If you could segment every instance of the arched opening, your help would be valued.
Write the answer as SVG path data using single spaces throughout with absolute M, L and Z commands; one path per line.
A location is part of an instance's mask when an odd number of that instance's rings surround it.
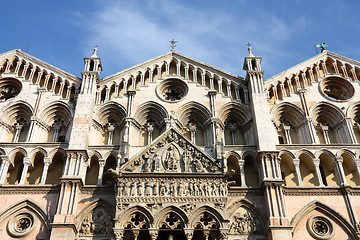
M 66 154 L 62 152 L 56 152 L 51 161 L 51 163 L 48 169 L 47 177 L 45 183 L 48 184 L 58 184 L 59 182 L 60 177 L 62 176 L 64 164 L 66 158 Z
M 227 171 L 231 173 L 229 181 L 235 181 L 236 185 L 241 185 L 240 168 L 238 160 L 234 155 L 230 155 L 227 159 Z
M 146 216 L 142 213 L 138 211 L 129 215 L 127 220 L 125 222 L 123 227 L 125 230 L 124 235 L 124 239 L 129 240 L 141 239 L 147 240 L 151 240 L 150 233 L 149 235 L 149 230 L 150 224 Z
M 245 181 L 247 186 L 252 187 L 258 187 L 259 185 L 259 180 L 258 169 L 255 158 L 253 156 L 249 155 L 245 157 L 245 163 L 244 167 L 245 175 Z
M 312 158 L 308 155 L 306 154 L 302 154 L 299 156 L 300 162 L 300 171 L 303 184 L 306 187 L 318 186 L 320 184 L 319 183 L 316 177 L 315 168 Z
M 339 181 L 338 176 L 335 172 L 336 171 L 334 161 L 328 154 L 323 153 L 319 156 L 320 162 L 320 171 L 324 186 L 338 186 L 340 185 Z
M 44 166 L 44 155 L 42 152 L 38 152 L 34 157 L 33 162 L 33 166 L 29 166 L 26 178 L 24 184 L 38 184 L 40 183 L 43 170 Z
M 280 155 L 281 160 L 281 164 L 280 166 L 282 178 L 284 179 L 284 184 L 289 187 L 298 186 L 299 184 L 297 180 L 295 167 L 293 163 L 292 159 L 289 155 L 285 154 L 281 154 L 283 155 Z
M 343 153 L 341 156 L 343 157 L 343 167 L 346 180 L 347 183 L 351 186 L 359 186 L 360 184 L 360 180 L 359 175 L 357 171 L 357 167 L 351 155 L 347 153 Z
M 115 170 L 117 165 L 117 160 L 115 156 L 113 155 L 111 155 L 107 158 L 103 173 L 103 176 L 102 185 L 113 185 L 115 181 L 115 180 L 112 173 L 108 170 L 112 169 Z
M 95 155 L 89 159 L 89 165 L 87 169 L 85 181 L 85 185 L 96 185 L 98 182 L 99 164 L 98 157 Z
M 24 167 L 23 162 L 24 156 L 22 152 L 19 152 L 15 154 L 13 161 L 14 165 L 10 165 L 7 174 L 5 183 L 8 184 L 18 184 L 20 181 L 21 176 L 23 167 Z

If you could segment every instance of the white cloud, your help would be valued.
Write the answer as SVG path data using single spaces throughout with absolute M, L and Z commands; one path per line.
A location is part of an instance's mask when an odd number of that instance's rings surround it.
M 298 34 L 295 29 L 300 30 L 309 25 L 308 21 L 301 17 L 292 22 L 286 21 L 265 11 L 257 10 L 256 15 L 242 11 L 242 16 L 236 12 L 215 11 L 204 6 L 198 8 L 185 2 L 169 1 L 116 1 L 106 5 L 102 0 L 99 4 L 99 9 L 94 16 L 88 17 L 84 23 L 91 30 L 91 35 L 84 46 L 84 53 L 88 55 L 90 50 L 95 44 L 99 44 L 99 55 L 103 56 L 104 75 L 108 75 L 132 66 L 162 54 L 170 50 L 168 41 L 174 38 L 178 41 L 177 51 L 194 58 L 236 74 L 243 75 L 242 68 L 243 59 L 247 54 L 246 42 L 252 42 L 254 46 L 254 53 L 261 55 L 268 60 L 265 64 L 271 74 L 272 69 L 276 69 L 276 59 L 290 54 L 276 50 L 281 46 L 290 42 L 294 36 Z

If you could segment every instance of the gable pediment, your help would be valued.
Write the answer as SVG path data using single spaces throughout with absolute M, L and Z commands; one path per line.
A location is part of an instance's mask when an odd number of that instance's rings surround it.
M 50 75 L 55 79 L 60 78 L 69 81 L 69 83 L 76 85 L 80 84 L 81 80 L 77 77 L 48 63 L 41 60 L 19 49 L 16 49 L 0 54 L 0 68 L 3 67 L 2 77 L 18 77 L 22 76 L 22 73 L 27 71 L 20 71 L 21 66 L 27 70 L 30 73 L 32 69 L 37 70 L 35 71 L 41 72 L 45 75 Z M 15 68 L 15 72 L 11 72 L 7 70 L 8 65 Z
M 222 173 L 223 171 L 220 165 L 212 158 L 203 151 L 180 134 L 177 130 L 171 128 L 162 134 L 152 143 L 126 163 L 121 167 L 120 171 L 126 173 L 126 172 L 139 173 L 165 173 L 169 174 L 186 173 L 192 173 L 196 174 L 207 173 Z
M 280 83 L 285 84 L 287 80 L 294 81 L 299 81 L 296 79 L 300 79 L 300 81 L 304 81 L 306 85 L 312 81 L 316 81 L 325 77 L 334 75 L 343 77 L 344 78 L 352 79 L 354 81 L 359 79 L 356 75 L 360 75 L 360 62 L 328 51 L 324 51 L 324 52 L 317 55 L 286 70 L 264 81 L 264 85 L 267 90 L 275 86 L 276 86 Z
M 112 75 L 104 78 L 100 80 L 100 85 L 106 85 L 115 81 L 122 79 L 128 80 L 130 78 L 135 77 L 139 75 L 139 73 L 144 74 L 149 70 L 154 71 L 159 67 L 161 68 L 164 64 L 164 63 L 169 64 L 173 61 L 178 62 L 187 67 L 193 69 L 199 69 L 203 74 L 207 73 L 210 75 L 216 75 L 220 79 L 224 78 L 230 81 L 236 81 L 234 82 L 244 81 L 244 79 L 220 69 L 210 65 L 183 55 L 174 51 L 172 51 L 152 59 Z

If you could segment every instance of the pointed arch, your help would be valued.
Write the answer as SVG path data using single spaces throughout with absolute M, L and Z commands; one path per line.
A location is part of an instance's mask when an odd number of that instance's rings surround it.
M 169 117 L 169 115 L 166 109 L 161 105 L 160 104 L 153 101 L 149 101 L 142 104 L 137 108 L 135 112 L 134 117 L 141 125 L 145 124 L 148 119 L 150 118 L 159 124 L 163 123 L 165 119 Z
M 83 208 L 76 217 L 76 221 L 77 229 L 80 229 L 80 226 L 82 222 L 87 215 L 91 213 L 91 211 L 98 207 L 103 207 L 113 219 L 115 216 L 114 206 L 113 206 L 105 200 L 101 199 L 98 199 L 93 201 Z
M 169 206 L 163 209 L 158 213 L 156 215 L 154 218 L 154 227 L 157 228 L 161 229 L 161 223 L 164 222 L 167 214 L 174 213 L 179 217 L 181 222 L 184 228 L 187 224 L 188 223 L 188 219 L 185 213 L 180 209 L 174 206 Z
M 292 233 L 294 233 L 296 229 L 299 222 L 309 213 L 314 210 L 320 210 L 322 211 L 333 219 L 336 219 L 348 232 L 350 234 L 353 236 L 356 236 L 356 232 L 353 228 L 351 224 L 338 212 L 333 209 L 320 201 L 314 200 L 306 205 L 300 210 L 298 211 L 292 219 L 290 223 L 292 227 Z
M 189 227 L 191 228 L 195 228 L 196 221 L 198 220 L 201 214 L 205 213 L 209 213 L 214 217 L 217 224 L 218 224 L 217 228 L 222 228 L 225 221 L 221 214 L 216 210 L 213 208 L 209 206 L 203 206 L 193 211 L 189 218 Z
M 4 221 L 7 218 L 13 214 L 21 210 L 22 209 L 27 209 L 31 211 L 37 215 L 43 222 L 46 227 L 47 232 L 50 233 L 51 228 L 49 219 L 48 218 L 46 212 L 41 206 L 41 205 L 35 202 L 34 200 L 30 199 L 26 199 L 24 200 L 19 202 L 12 205 L 8 207 L 0 213 L 0 222 Z

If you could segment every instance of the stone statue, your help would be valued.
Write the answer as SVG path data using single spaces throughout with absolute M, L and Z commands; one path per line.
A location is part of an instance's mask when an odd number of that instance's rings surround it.
M 251 215 L 251 214 L 246 212 L 242 215 L 239 213 L 234 216 L 234 221 L 232 225 L 231 226 L 231 230 L 232 234 L 236 234 L 247 235 L 253 233 L 255 230 L 256 232 L 256 225 L 255 221 Z
M 150 196 L 151 194 L 151 188 L 150 184 L 151 183 L 145 182 L 145 194 L 144 192 L 145 196 Z
M 189 166 L 191 162 L 193 159 L 192 154 L 193 156 L 193 151 L 194 151 L 192 147 L 190 146 L 186 148 L 185 149 L 183 153 L 184 170 L 186 172 L 190 171 L 189 170 Z
M 156 196 L 160 193 L 159 192 L 158 184 L 156 181 L 153 185 L 153 195 Z
M 161 197 L 162 196 L 166 195 L 166 187 L 164 183 L 165 182 L 161 182 L 159 187 L 160 193 Z
M 168 170 L 176 170 L 177 168 L 177 160 L 175 156 L 174 147 L 172 146 L 170 146 L 167 150 L 164 162 L 165 162 L 166 166 Z
M 155 153 L 152 158 L 152 171 L 154 172 L 158 172 L 159 170 L 159 161 L 160 163 L 159 155 L 156 153 Z
M 138 196 L 142 196 L 144 191 L 143 189 L 143 185 L 142 182 L 139 182 L 138 185 L 138 193 L 137 191 L 138 195 Z

